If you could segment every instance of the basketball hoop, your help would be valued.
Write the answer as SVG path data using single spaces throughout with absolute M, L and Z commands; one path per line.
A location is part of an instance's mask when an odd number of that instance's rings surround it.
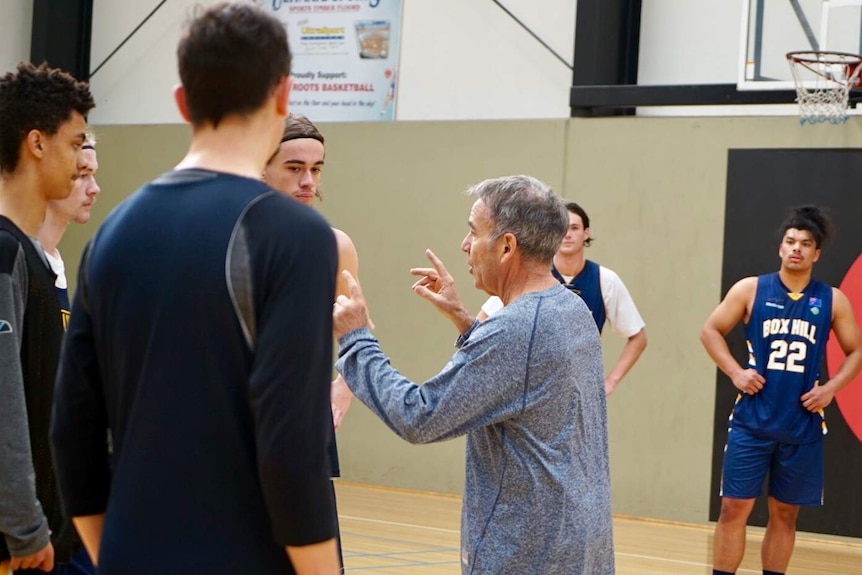
M 862 56 L 848 53 L 816 51 L 799 51 L 788 53 L 786 57 L 791 68 L 796 89 L 801 118 L 800 123 L 804 125 L 807 122 L 814 124 L 826 122 L 836 125 L 844 123 L 848 117 L 849 91 L 862 87 Z

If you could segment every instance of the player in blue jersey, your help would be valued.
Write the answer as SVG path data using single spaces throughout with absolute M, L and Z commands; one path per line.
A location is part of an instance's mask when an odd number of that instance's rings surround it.
M 320 181 L 325 162 L 325 139 L 319 130 L 307 117 L 292 113 L 286 118 L 279 147 L 267 163 L 264 173 L 264 181 L 274 189 L 283 193 L 307 206 L 311 206 L 318 200 L 322 201 L 323 195 L 320 189 Z M 332 228 L 336 238 L 338 250 L 338 270 L 348 270 L 353 277 L 358 279 L 359 260 L 356 248 L 349 235 L 337 228 Z M 352 394 L 339 373 L 332 383 L 331 395 L 334 428 L 338 429 L 350 406 Z M 347 286 L 340 274 L 337 279 L 336 294 L 347 294 Z M 339 477 L 337 455 L 334 455 L 333 468 L 333 477 Z
M 638 360 L 647 345 L 645 324 L 637 309 L 631 296 L 621 279 L 614 271 L 585 258 L 584 248 L 591 245 L 590 220 L 584 209 L 576 203 L 570 202 L 565 204 L 569 215 L 569 228 L 554 258 L 552 269 L 553 276 L 568 289 L 582 298 L 590 309 L 600 334 L 606 322 L 610 324 L 612 330 L 626 338 L 626 343 L 615 365 L 605 376 L 605 392 L 609 396 Z M 493 296 L 484 304 L 478 317 L 481 320 L 502 308 L 502 300 Z
M 251 3 L 223 2 L 199 11 L 182 36 L 177 51 L 181 85 L 174 90 L 179 112 L 193 126 L 189 151 L 176 168 L 142 187 L 107 217 L 83 255 L 57 383 L 51 432 L 58 482 L 63 501 L 101 575 L 216 575 L 257 574 L 336 575 L 339 571 L 335 537 L 335 515 L 326 450 L 332 427 L 329 399 L 332 353 L 332 319 L 337 255 L 334 235 L 323 217 L 276 192 L 259 180 L 265 165 L 278 143 L 289 100 L 291 58 L 284 24 Z
M 722 479 L 722 504 L 714 539 L 714 575 L 734 574 L 744 555 L 746 523 L 768 474 L 769 480 L 768 503 L 769 519 L 761 550 L 764 575 L 785 574 L 793 550 L 799 505 L 822 505 L 824 412 L 838 391 L 852 381 L 862 368 L 862 339 L 848 298 L 841 291 L 812 278 L 812 270 L 830 233 L 830 224 L 824 213 L 815 206 L 793 208 L 781 228 L 782 238 L 778 253 L 781 263 L 779 272 L 737 281 L 707 320 L 700 338 L 709 355 L 740 391 L 730 419 Z M 743 367 L 733 358 L 724 336 L 740 322 L 744 322 L 749 355 L 748 365 Z M 834 332 L 846 358 L 828 381 L 820 371 L 830 330 Z
M 569 213 L 569 228 L 554 259 L 552 274 L 565 286 L 582 297 L 592 312 L 598 328 L 601 333 L 607 320 L 613 331 L 626 338 L 626 343 L 615 365 L 605 377 L 605 392 L 610 395 L 640 357 L 647 345 L 645 325 L 624 283 L 614 271 L 586 258 L 584 248 L 591 245 L 590 219 L 582 207 L 572 201 L 565 204 Z
M 45 218 L 38 231 L 37 238 L 53 271 L 57 277 L 55 283 L 63 317 L 64 329 L 68 323 L 70 308 L 67 279 L 65 271 L 65 264 L 58 247 L 70 223 L 82 224 L 89 221 L 91 209 L 101 191 L 96 179 L 98 164 L 95 147 L 95 138 L 92 132 L 88 129 L 86 139 L 78 154 L 77 160 L 79 173 L 69 197 L 61 200 L 52 200 L 48 202 Z

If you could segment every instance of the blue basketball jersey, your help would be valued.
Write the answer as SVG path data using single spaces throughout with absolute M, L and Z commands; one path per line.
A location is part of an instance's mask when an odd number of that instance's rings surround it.
M 749 355 L 749 365 L 765 378 L 764 389 L 753 395 L 739 394 L 731 419 L 731 426 L 742 426 L 758 436 L 790 444 L 810 443 L 821 439 L 826 430 L 823 413 L 811 413 L 803 407 L 800 397 L 820 383 L 820 371 L 831 326 L 832 308 L 832 287 L 813 279 L 801 293 L 793 293 L 784 286 L 777 273 L 759 276 L 751 315 L 745 329 Z
M 64 330 L 67 328 L 70 315 L 70 303 L 67 288 L 56 287 L 59 302 L 60 302 L 62 322 Z
M 606 321 L 606 313 L 600 283 L 600 265 L 592 261 L 586 260 L 584 268 L 568 283 L 555 266 L 552 266 L 552 275 L 568 289 L 581 297 L 591 311 L 600 334 Z

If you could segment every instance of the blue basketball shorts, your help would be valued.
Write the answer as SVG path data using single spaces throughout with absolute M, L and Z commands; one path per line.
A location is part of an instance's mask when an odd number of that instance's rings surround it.
M 748 499 L 760 497 L 767 474 L 769 478 L 768 494 L 783 503 L 791 505 L 823 505 L 823 440 L 801 445 L 780 443 L 774 440 L 759 438 L 744 429 L 733 427 L 729 431 L 727 444 L 725 449 L 722 479 L 721 496 L 740 499 Z
M 60 564 L 56 564 L 54 568 L 48 575 L 95 575 L 96 570 L 92 563 L 86 550 L 82 548 L 74 554 L 68 563 Z M 46 573 L 38 569 L 27 569 L 23 570 L 16 570 L 14 575 L 46 575 Z

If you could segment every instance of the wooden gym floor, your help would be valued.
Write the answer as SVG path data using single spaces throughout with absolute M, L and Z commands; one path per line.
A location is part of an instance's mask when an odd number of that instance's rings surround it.
M 460 575 L 459 546 L 460 498 L 455 496 L 398 490 L 340 482 L 336 482 L 345 566 L 348 574 L 367 575 Z M 614 520 L 617 575 L 711 575 L 712 526 L 673 523 L 616 516 Z M 862 539 L 826 540 L 813 535 L 799 534 L 789 570 L 789 575 L 862 575 Z M 750 528 L 745 558 L 737 574 L 761 574 L 759 553 L 762 529 Z

